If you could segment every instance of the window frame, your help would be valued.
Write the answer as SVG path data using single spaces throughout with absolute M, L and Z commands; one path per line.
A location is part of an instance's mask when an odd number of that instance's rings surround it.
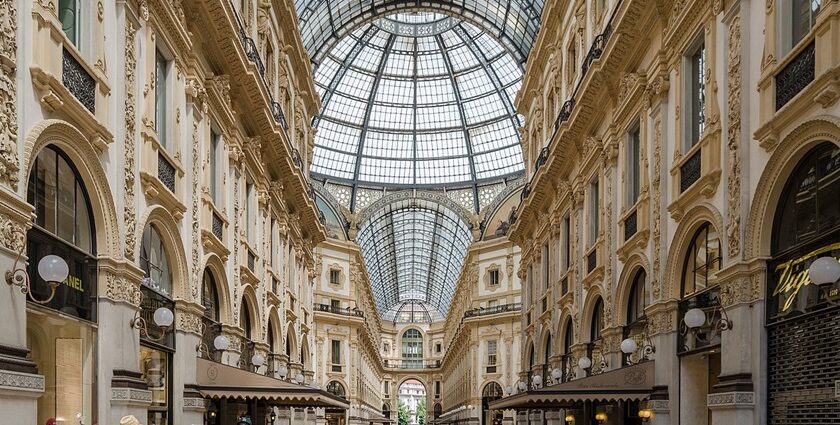
M 683 62 L 684 75 L 688 77 L 683 80 L 684 93 L 683 106 L 686 112 L 683 126 L 684 140 L 682 144 L 684 154 L 699 143 L 703 136 L 705 129 L 705 114 L 707 105 L 705 80 L 707 76 L 708 57 L 706 47 L 705 30 L 701 29 L 695 39 L 685 51 Z
M 600 234 L 600 185 L 599 176 L 596 175 L 589 183 L 588 194 L 588 231 L 588 244 L 589 248 L 593 247 L 598 241 Z
M 641 126 L 637 121 L 627 133 L 626 158 L 625 162 L 626 172 L 626 207 L 631 208 L 637 203 L 641 195 L 641 134 Z
M 159 145 L 165 150 L 169 151 L 172 147 L 169 142 L 170 130 L 170 117 L 169 104 L 176 99 L 170 99 L 172 91 L 171 86 L 172 85 L 171 76 L 173 61 L 167 50 L 158 45 L 155 48 L 154 59 L 154 101 L 155 121 L 154 131 Z
M 709 277 L 722 268 L 722 248 L 720 234 L 711 222 L 706 221 L 698 227 L 691 238 L 687 249 L 684 254 L 684 258 L 681 279 L 681 299 L 688 298 L 715 286 L 709 284 Z M 695 257 L 697 252 L 696 243 L 703 234 L 705 234 L 705 246 L 706 258 L 705 263 L 702 267 L 704 271 L 704 276 L 706 284 L 703 288 L 697 288 L 697 274 L 701 267 L 696 267 L 696 259 L 691 263 L 695 265 L 692 270 L 693 276 L 693 291 L 687 292 L 686 287 L 688 272 L 690 261 Z M 709 229 L 714 230 L 714 233 L 717 237 L 717 257 L 710 257 L 709 242 Z M 718 267 L 710 272 L 710 266 L 716 263 Z

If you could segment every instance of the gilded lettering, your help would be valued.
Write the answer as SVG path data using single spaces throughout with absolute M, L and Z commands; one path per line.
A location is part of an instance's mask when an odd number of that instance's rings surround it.
M 781 271 L 777 284 L 773 292 L 773 296 L 783 297 L 783 301 L 781 311 L 787 311 L 794 303 L 801 289 L 805 286 L 811 283 L 807 268 L 800 267 L 800 265 L 823 253 L 838 250 L 840 250 L 840 243 L 830 245 L 820 248 L 801 257 L 784 263 L 777 266 L 776 271 Z

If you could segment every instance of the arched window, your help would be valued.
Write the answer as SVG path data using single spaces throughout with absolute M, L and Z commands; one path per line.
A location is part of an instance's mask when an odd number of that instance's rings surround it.
M 489 382 L 484 388 L 482 392 L 482 397 L 486 398 L 497 399 L 503 397 L 503 392 L 501 387 L 498 383 L 494 382 Z
M 646 305 L 648 296 L 647 290 L 646 273 L 644 269 L 640 269 L 635 275 L 630 290 L 627 308 L 627 325 L 632 324 L 644 318 Z
M 552 341 L 550 333 L 549 333 L 546 339 L 546 341 L 544 349 L 544 364 L 547 365 L 549 364 L 549 359 L 552 354 Z
M 140 267 L 145 273 L 146 279 L 143 280 L 143 284 L 157 293 L 168 298 L 172 298 L 172 280 L 170 267 L 167 252 L 162 239 L 155 225 L 151 224 L 146 226 L 142 238 L 140 257 Z
M 564 334 L 563 345 L 563 354 L 570 355 L 573 343 L 573 330 L 572 321 L 570 317 L 566 325 Z
M 772 246 L 773 257 L 777 257 L 810 242 L 820 236 L 824 236 L 840 227 L 840 185 L 837 180 L 840 175 L 840 149 L 835 144 L 828 142 L 816 147 L 802 159 L 790 177 L 779 202 L 775 218 Z
M 721 265 L 721 259 L 720 240 L 716 229 L 710 223 L 706 222 L 698 229 L 693 238 L 686 254 L 683 272 L 682 287 L 682 297 L 688 296 L 697 292 L 702 291 L 707 288 L 709 277 L 719 270 Z
M 603 314 L 603 300 L 599 297 L 595 304 L 591 323 L 590 342 L 594 342 L 601 339 L 601 333 L 604 327 Z
M 382 407 L 382 412 L 383 416 L 387 419 L 390 419 L 390 406 L 388 403 L 384 403 Z
M 65 283 L 56 287 L 53 298 L 46 306 L 69 315 L 92 321 L 96 321 L 96 294 L 97 268 L 93 221 L 88 195 L 78 172 L 65 154 L 56 147 L 48 146 L 38 153 L 28 178 L 27 200 L 35 209 L 34 225 L 27 233 L 28 272 L 31 280 L 30 299 L 43 300 L 49 298 L 52 292 L 51 285 L 42 280 L 37 270 L 39 261 L 48 254 L 58 255 L 67 262 L 69 273 Z
M 249 305 L 247 301 L 243 300 L 242 305 L 240 311 L 240 324 L 245 334 L 245 338 L 250 340 L 252 337 L 252 330 L 250 310 Z
M 402 339 L 402 354 L 403 364 L 406 366 L 422 366 L 423 350 L 423 337 L 419 330 L 412 328 L 404 332 Z
M 63 152 L 50 145 L 39 152 L 29 177 L 27 196 L 28 202 L 35 207 L 35 225 L 41 230 L 64 241 L 89 254 L 95 254 L 94 245 L 93 228 L 88 197 L 78 172 Z
M 439 403 L 435 403 L 434 408 L 434 415 L 435 419 L 439 418 L 442 414 L 442 405 Z
M 219 302 L 217 291 L 216 283 L 212 273 L 209 269 L 205 269 L 203 277 L 202 300 L 202 304 L 204 308 L 204 317 L 218 323 L 220 321 Z
M 531 343 L 529 349 L 529 369 L 532 369 L 536 362 L 536 355 L 534 345 L 535 344 Z
M 328 383 L 326 387 L 326 391 L 338 397 L 345 398 L 346 393 L 343 385 L 339 382 L 333 380 Z

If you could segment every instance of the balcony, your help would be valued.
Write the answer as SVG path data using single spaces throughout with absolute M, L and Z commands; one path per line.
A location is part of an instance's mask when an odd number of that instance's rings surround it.
M 346 316 L 365 318 L 364 312 L 360 310 L 334 306 L 327 304 L 315 304 L 314 307 L 315 312 L 324 312 Z
M 720 332 L 728 327 L 728 321 L 723 314 L 720 302 L 720 286 L 714 286 L 701 292 L 692 295 L 680 301 L 678 305 L 678 316 L 679 330 L 677 351 L 678 355 L 712 349 L 720 345 L 721 341 Z M 689 328 L 684 321 L 685 313 L 693 309 L 698 309 L 705 314 L 705 320 L 701 326 L 694 328 Z
M 800 92 L 808 86 L 815 78 L 815 42 L 813 41 L 807 45 L 786 65 L 775 76 L 775 107 L 777 111 L 783 107 L 795 97 Z
M 433 369 L 440 368 L 441 364 L 440 360 L 436 360 L 431 362 L 425 362 L 421 360 L 404 360 L 398 361 L 384 360 L 384 368 L 405 369 Z
M 464 318 L 469 318 L 496 314 L 510 312 L 517 312 L 521 311 L 522 307 L 522 303 L 509 303 L 486 308 L 480 307 L 469 310 L 464 313 Z

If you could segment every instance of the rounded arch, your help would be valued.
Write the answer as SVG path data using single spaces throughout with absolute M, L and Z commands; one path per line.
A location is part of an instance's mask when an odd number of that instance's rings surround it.
M 602 309 L 600 313 L 603 320 L 603 309 L 606 307 L 604 299 L 599 290 L 595 291 L 592 291 L 588 294 L 582 314 L 582 319 L 583 317 L 578 339 L 582 341 L 591 342 L 591 339 L 596 310 L 598 308 Z
M 545 364 L 548 364 L 548 358 L 555 354 L 553 344 L 552 338 L 552 334 L 551 330 L 545 326 L 543 334 L 540 341 L 537 360 L 537 363 L 545 362 Z
M 163 206 L 155 205 L 149 207 L 140 222 L 144 225 L 138 228 L 140 237 L 136 238 L 136 249 L 138 260 L 142 242 L 142 234 L 148 226 L 154 226 L 164 245 L 172 276 L 172 298 L 190 300 L 200 303 L 199 290 L 197 285 L 191 288 L 187 287 L 191 280 L 188 272 L 189 268 L 182 239 L 179 232 L 175 218 Z
M 643 253 L 635 253 L 629 256 L 620 274 L 617 284 L 617 289 L 616 296 L 614 297 L 616 304 L 614 308 L 614 317 L 621 321 L 625 321 L 628 313 L 628 304 L 630 297 L 630 291 L 638 273 L 643 270 L 649 276 L 648 270 L 650 270 L 648 259 Z M 650 304 L 649 298 L 645 304 Z M 649 286 L 649 278 L 647 283 Z
M 722 238 L 723 219 L 719 211 L 712 205 L 705 203 L 696 206 L 688 211 L 681 219 L 672 240 L 667 259 L 664 282 L 668 282 L 664 288 L 663 298 L 679 298 L 681 293 L 684 258 L 689 247 L 698 229 L 706 223 L 710 223 Z
M 297 337 L 294 331 L 294 327 L 290 325 L 287 326 L 285 342 L 285 353 L 288 357 L 290 362 L 294 362 L 300 359 L 298 348 Z
M 771 253 L 772 226 L 776 211 L 775 207 L 778 203 L 789 177 L 798 164 L 811 149 L 824 142 L 831 142 L 840 147 L 840 118 L 829 116 L 820 116 L 800 124 L 777 144 L 758 181 L 746 224 L 744 246 L 746 258 L 769 257 Z
M 325 387 L 325 390 L 331 394 L 339 397 L 346 398 L 347 394 L 346 385 L 341 378 L 334 378 L 329 381 Z
M 210 272 L 216 285 L 216 291 L 219 303 L 219 314 L 221 323 L 232 323 L 232 312 L 230 296 L 228 289 L 227 277 L 224 263 L 217 254 L 212 253 L 205 256 L 203 262 L 203 270 Z
M 283 343 L 280 311 L 273 305 L 268 308 L 267 315 L 266 341 L 269 345 L 269 352 L 276 354 L 283 352 Z
M 504 394 L 501 385 L 497 381 L 491 380 L 487 382 L 482 386 L 482 397 L 496 397 L 501 398 Z
M 262 323 L 259 303 L 254 289 L 249 283 L 243 286 L 242 294 L 239 305 L 240 311 L 247 306 L 248 318 L 250 320 L 251 330 L 251 334 L 250 339 L 253 341 L 260 341 L 264 339 L 264 335 L 261 335 Z M 239 327 L 243 327 L 243 323 L 239 323 Z
M 29 175 L 39 152 L 48 145 L 53 145 L 61 149 L 77 170 L 88 194 L 92 214 L 96 230 L 95 237 L 98 257 L 122 258 L 120 234 L 114 200 L 106 174 L 96 151 L 82 132 L 72 125 L 62 120 L 50 119 L 39 123 L 31 129 L 25 140 L 22 163 L 23 184 L 19 186 L 25 198 L 26 179 Z
M 407 381 L 411 381 L 412 380 L 417 381 L 422 384 L 426 392 L 427 398 L 429 394 L 428 388 L 429 388 L 428 382 L 424 379 L 418 375 L 410 374 L 401 377 L 398 381 L 396 388 L 398 392 L 400 387 Z
M 560 322 L 559 331 L 560 338 L 558 351 L 564 355 L 568 355 L 572 353 L 571 349 L 575 342 L 575 335 L 574 322 L 571 314 L 567 313 Z

